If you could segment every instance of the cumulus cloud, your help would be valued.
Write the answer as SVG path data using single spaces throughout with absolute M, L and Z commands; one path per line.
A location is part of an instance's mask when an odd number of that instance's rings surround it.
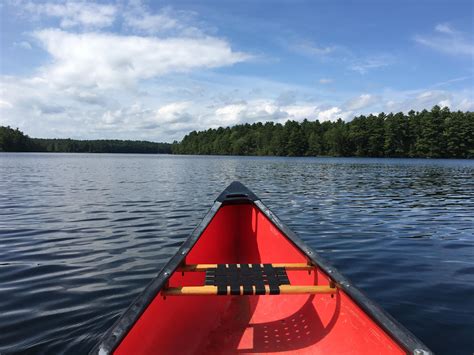
M 281 107 L 280 110 L 287 113 L 287 116 L 294 120 L 299 120 L 315 118 L 318 112 L 318 107 L 316 104 L 308 103 L 299 103 L 301 104 L 286 105 Z
M 427 35 L 418 35 L 414 36 L 414 41 L 419 44 L 437 51 L 447 54 L 454 55 L 469 56 L 474 57 L 474 45 L 472 40 L 467 39 L 465 34 L 456 30 L 447 24 L 439 24 L 435 26 L 434 34 Z
M 352 111 L 344 111 L 340 108 L 335 106 L 325 110 L 321 110 L 321 111 L 317 113 L 317 118 L 321 121 L 335 121 L 339 119 L 339 118 L 345 120 L 351 118 Z
M 400 111 L 429 109 L 435 104 L 448 106 L 452 109 L 472 110 L 474 106 L 471 94 L 467 91 L 454 93 L 441 90 L 430 90 L 361 94 L 346 102 L 335 102 L 304 100 L 298 92 L 294 91 L 294 99 L 286 103 L 278 100 L 279 95 L 272 95 L 275 99 L 249 98 L 248 90 L 233 90 L 231 86 L 224 87 L 220 85 L 206 87 L 205 95 L 192 97 L 186 96 L 186 100 L 180 100 L 173 95 L 167 96 L 166 91 L 161 92 L 155 87 L 148 96 L 124 90 L 98 89 L 76 89 L 61 90 L 55 84 L 38 77 L 30 79 L 19 80 L 13 77 L 9 78 L 2 78 L 0 97 L 0 123 L 18 126 L 32 136 L 39 136 L 85 138 L 112 138 L 143 139 L 167 141 L 178 140 L 190 131 L 246 123 L 271 121 L 283 123 L 288 120 L 318 119 L 322 121 L 342 119 L 349 120 L 356 115 L 382 111 Z M 216 92 L 233 93 L 234 99 L 231 103 L 225 94 L 222 99 L 217 99 Z M 176 87 L 188 87 L 187 82 L 175 82 Z M 284 89 L 282 93 L 293 91 Z
M 346 103 L 346 107 L 350 110 L 359 110 L 368 107 L 372 105 L 378 101 L 378 99 L 376 96 L 369 94 L 363 94 L 361 95 L 356 97 L 350 100 Z
M 5 100 L 0 99 L 0 108 L 11 108 L 14 106 L 11 103 Z
M 111 26 L 115 19 L 117 11 L 116 6 L 108 4 L 101 4 L 84 1 L 67 1 L 63 3 L 47 2 L 43 3 L 33 2 L 28 2 L 22 5 L 24 10 L 35 16 L 44 16 L 56 18 L 60 19 L 60 26 L 63 28 L 70 28 L 78 26 L 82 26 L 88 28 L 103 28 Z
M 340 118 L 346 119 L 350 116 L 350 111 L 345 111 L 338 107 L 334 106 L 330 107 L 320 106 L 316 104 L 308 102 L 303 102 L 290 105 L 280 105 L 276 100 L 252 100 L 235 104 L 226 105 L 215 109 L 215 124 L 212 126 L 231 125 L 243 123 L 250 123 L 259 121 L 263 122 L 268 121 L 283 123 L 289 120 L 301 121 L 305 119 L 325 121 L 334 121 Z
M 96 127 L 104 131 L 113 130 L 119 127 L 127 130 L 130 132 L 135 132 L 138 130 L 145 128 L 157 128 L 156 110 L 146 106 L 139 102 L 132 102 L 134 103 L 121 105 L 120 108 L 113 110 L 107 110 L 102 114 L 101 118 L 97 123 Z
M 431 109 L 435 105 L 442 107 L 447 107 L 453 110 L 461 110 L 466 111 L 474 109 L 474 101 L 472 97 L 472 93 L 468 91 L 458 91 L 454 93 L 449 91 L 441 90 L 420 90 L 416 91 L 398 92 L 386 93 L 387 98 L 384 104 L 385 111 L 401 111 L 405 112 L 412 109 L 415 110 Z
M 50 61 L 37 69 L 32 77 L 0 76 L 0 124 L 14 123 L 32 136 L 111 137 L 156 139 L 167 140 L 179 138 L 191 128 L 199 128 L 199 121 L 215 123 L 217 117 L 214 112 L 196 108 L 203 103 L 184 101 L 170 100 L 165 92 L 190 90 L 188 85 L 176 85 L 175 78 L 179 73 L 188 74 L 197 70 L 206 70 L 230 65 L 250 59 L 252 55 L 233 50 L 228 41 L 206 34 L 185 21 L 191 18 L 191 14 L 166 8 L 152 14 L 137 0 L 116 5 L 106 5 L 89 2 L 67 1 L 63 3 L 47 2 L 40 3 L 19 1 L 18 5 L 25 11 L 42 16 L 58 18 L 62 29 L 54 28 L 36 30 L 30 35 L 50 56 Z M 126 29 L 136 30 L 134 35 L 123 32 L 104 32 L 120 15 Z M 174 75 L 171 84 L 162 87 L 153 83 L 170 74 Z M 153 96 L 144 92 L 151 89 Z M 119 6 L 123 11 L 117 14 Z
M 228 42 L 215 37 L 189 38 L 165 38 L 130 36 L 126 36 L 107 33 L 72 33 L 54 29 L 36 31 L 34 35 L 53 58 L 52 64 L 43 69 L 44 76 L 62 86 L 78 85 L 86 87 L 113 87 L 133 84 L 142 79 L 147 79 L 174 72 L 185 72 L 199 68 L 212 68 L 229 65 L 244 61 L 250 58 L 249 54 L 233 51 Z
M 246 102 L 235 104 L 231 104 L 220 107 L 215 110 L 215 116 L 217 119 L 214 126 L 225 125 L 229 125 L 247 122 L 268 121 L 278 121 L 289 117 L 288 112 L 282 111 L 280 107 L 272 100 L 262 100 L 253 100 Z
M 191 114 L 187 111 L 191 104 L 190 102 L 174 102 L 165 105 L 161 107 L 157 110 L 156 115 L 160 122 L 165 122 L 169 124 L 172 123 L 178 123 L 189 122 L 192 118 Z

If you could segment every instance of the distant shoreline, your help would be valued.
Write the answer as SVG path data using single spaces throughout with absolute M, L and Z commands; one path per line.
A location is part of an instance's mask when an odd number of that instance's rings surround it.
M 158 143 L 146 141 L 120 140 L 86 140 L 31 138 L 19 130 L 6 127 L 0 126 L 0 152 L 27 152 L 50 153 L 113 153 L 136 154 L 172 154 L 171 148 L 172 144 L 168 143 Z
M 140 155 L 149 156 L 156 155 L 174 157 L 192 157 L 207 158 L 205 157 L 213 158 L 240 158 L 244 157 L 251 158 L 271 158 L 294 159 L 355 159 L 386 160 L 425 160 L 429 161 L 444 160 L 474 160 L 473 156 L 469 158 L 445 157 L 438 158 L 422 157 L 375 157 L 353 156 L 287 156 L 265 155 L 229 155 L 207 154 L 190 154 L 168 153 L 134 153 L 126 152 L 120 153 L 116 152 L 112 153 L 106 152 L 57 152 L 35 151 L 0 151 L 0 154 L 52 154 L 50 155 L 59 154 L 75 154 L 80 155 L 85 154 L 100 155 L 104 154 L 117 155 L 123 154 L 124 155 Z
M 0 150 L 0 154 L 17 154 L 21 153 L 30 154 L 95 154 L 116 154 L 139 155 L 164 155 L 175 156 L 179 154 L 167 153 L 151 153 L 141 152 L 143 153 L 135 152 L 79 152 L 57 151 L 4 151 Z
M 420 112 L 410 111 L 406 114 L 402 112 L 385 114 L 385 113 L 358 116 L 347 122 L 340 119 L 336 121 L 287 121 L 283 124 L 271 122 L 235 125 L 231 127 L 194 131 L 188 134 L 178 143 L 172 146 L 173 153 L 203 155 L 276 156 L 307 156 L 397 158 L 474 158 L 474 112 L 451 111 L 446 107 L 435 106 L 429 111 L 424 109 Z
M 447 108 L 434 107 L 429 111 L 388 114 L 382 113 L 377 115 L 359 116 L 348 122 L 342 120 L 321 122 L 304 120 L 301 122 L 288 120 L 285 124 L 271 122 L 235 125 L 231 127 L 194 131 L 186 135 L 180 142 L 168 143 L 128 140 L 85 140 L 30 138 L 19 130 L 0 126 L 0 151 L 15 152 L 97 153 L 152 154 L 165 154 L 235 156 L 341 157 L 394 158 L 446 158 L 469 159 L 474 158 L 474 112 L 452 112 Z

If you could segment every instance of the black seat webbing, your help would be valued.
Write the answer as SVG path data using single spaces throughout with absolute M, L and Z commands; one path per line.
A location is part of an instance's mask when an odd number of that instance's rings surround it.
M 216 268 L 211 268 L 206 271 L 205 285 L 217 286 L 218 291 L 217 295 L 227 295 L 230 287 L 230 295 L 254 295 L 265 295 L 265 287 L 267 284 L 272 295 L 280 293 L 279 286 L 290 284 L 286 271 L 284 267 L 274 267 L 270 264 L 218 264 Z

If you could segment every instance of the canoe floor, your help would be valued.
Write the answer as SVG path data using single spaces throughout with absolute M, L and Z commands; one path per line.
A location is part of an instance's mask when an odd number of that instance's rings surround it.
M 404 350 L 382 329 L 355 304 L 347 294 L 339 290 L 337 294 L 245 296 L 163 296 L 160 291 L 114 352 L 118 354 L 233 354 L 276 353 L 309 354 L 404 354 Z M 221 208 L 187 256 L 186 264 L 229 263 L 303 263 L 307 261 L 303 253 L 253 205 L 229 205 Z M 316 271 L 287 271 L 291 285 L 329 285 L 329 277 L 318 268 Z M 177 272 L 170 276 L 169 287 L 204 285 L 205 272 Z

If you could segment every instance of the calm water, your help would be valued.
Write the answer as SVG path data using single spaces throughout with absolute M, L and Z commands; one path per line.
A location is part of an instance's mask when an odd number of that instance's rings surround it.
M 473 354 L 474 343 L 474 161 L 442 160 L 263 158 L 63 154 L 0 154 L 0 353 L 21 352 L 49 353 L 70 352 L 87 352 L 173 254 L 210 207 L 215 197 L 233 180 L 239 180 L 255 191 L 271 209 L 317 251 L 332 262 L 357 285 L 436 352 L 454 354 Z

